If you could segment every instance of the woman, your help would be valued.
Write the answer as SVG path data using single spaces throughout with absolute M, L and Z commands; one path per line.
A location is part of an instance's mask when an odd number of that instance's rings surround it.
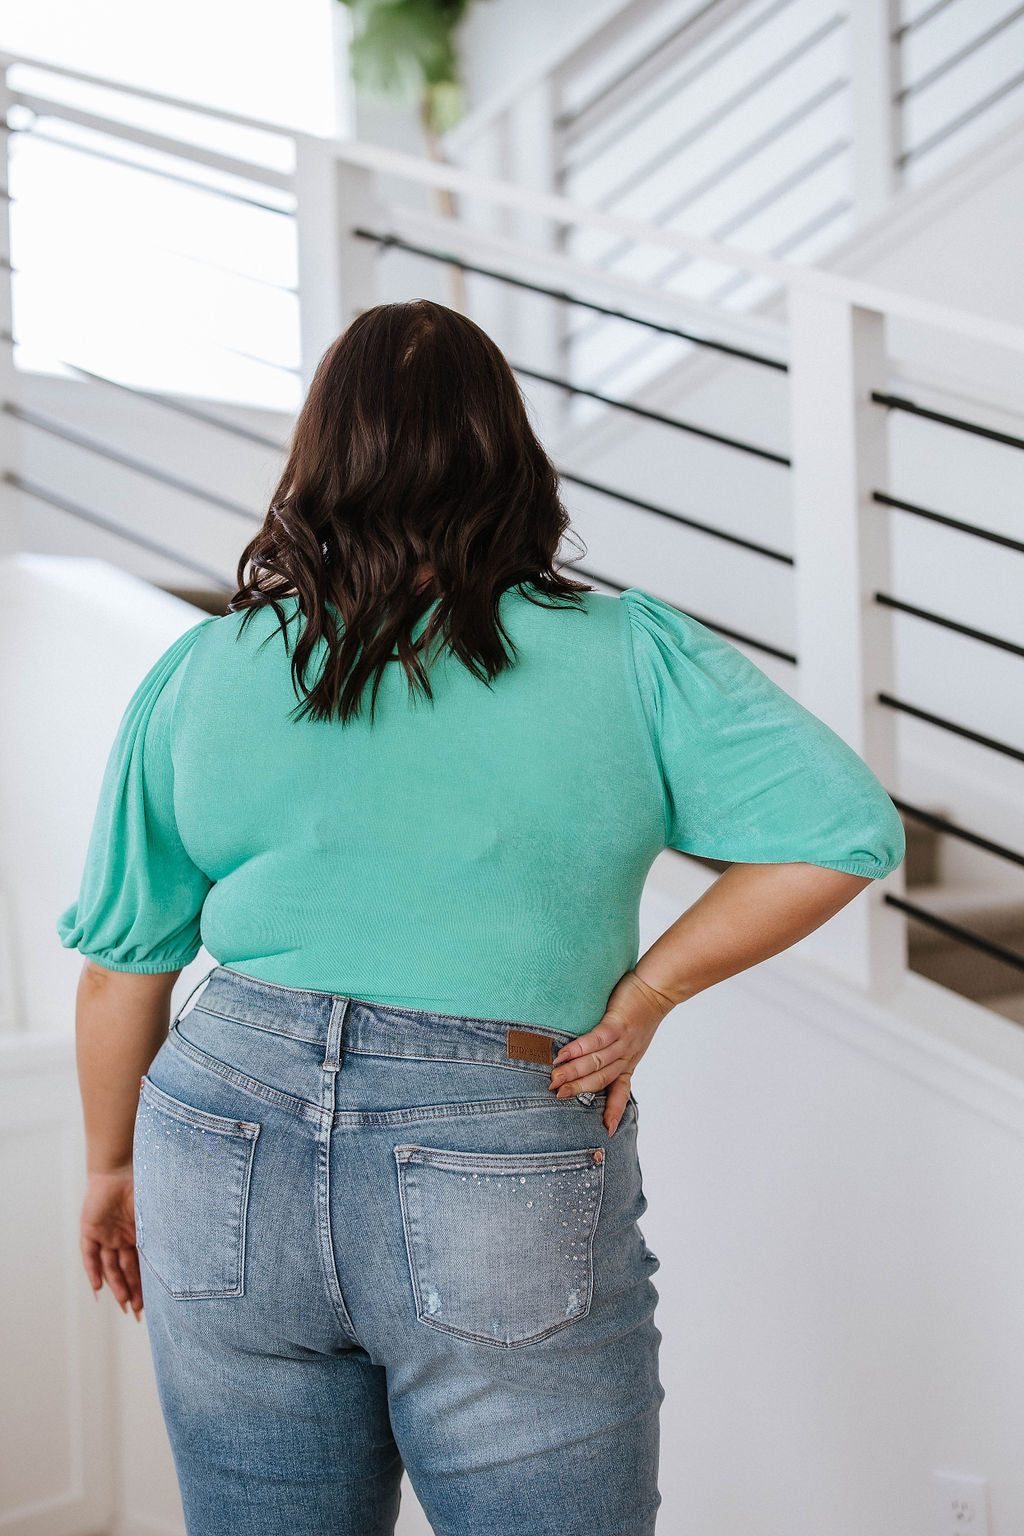
M 325 353 L 309 391 L 271 510 L 241 558 L 231 611 L 191 627 L 149 671 L 128 706 L 107 767 L 78 900 L 59 919 L 61 941 L 84 954 L 76 1032 L 89 1161 L 81 1243 L 88 1279 L 146 1320 L 190 1536 L 391 1533 L 404 1467 L 436 1532 L 648 1536 L 656 1519 L 660 1401 L 654 1255 L 644 1242 L 632 1075 L 665 1016 L 687 998 L 797 942 L 903 859 L 904 831 L 891 799 L 855 752 L 722 638 L 641 588 L 604 596 L 554 569 L 568 520 L 508 364 L 484 332 L 458 313 L 424 301 L 368 310 Z M 666 845 L 732 865 L 639 959 L 638 906 L 647 871 Z M 170 989 L 203 944 L 219 961 L 169 1027 Z

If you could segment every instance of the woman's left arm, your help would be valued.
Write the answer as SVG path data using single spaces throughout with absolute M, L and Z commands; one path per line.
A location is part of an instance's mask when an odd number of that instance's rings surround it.
M 123 1312 L 130 1306 L 140 1321 L 143 1303 L 135 1234 L 132 1147 L 141 1076 L 147 1071 L 169 1030 L 171 993 L 181 970 L 144 974 L 113 971 L 87 959 L 79 981 L 76 1006 L 76 1057 L 85 1128 L 87 1181 L 80 1226 L 80 1248 L 86 1273 L 97 1297 L 105 1279 Z

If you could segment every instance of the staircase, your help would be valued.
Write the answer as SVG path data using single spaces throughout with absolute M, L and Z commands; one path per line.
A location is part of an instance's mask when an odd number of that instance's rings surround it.
M 636 0 L 448 137 L 453 170 L 368 145 L 325 142 L 12 58 L 6 76 L 14 293 L 0 441 L 7 487 L 9 546 L 101 554 L 210 612 L 223 611 L 239 549 L 265 510 L 293 417 L 320 351 L 357 309 L 380 299 L 459 294 L 515 362 L 588 550 L 580 572 L 606 590 L 642 584 L 718 628 L 845 736 L 898 798 L 908 831 L 908 861 L 882 894 L 888 926 L 879 940 L 863 904 L 834 934 L 836 966 L 864 984 L 884 986 L 904 965 L 1017 1022 L 1024 1022 L 1024 816 L 1019 788 L 1024 732 L 1019 674 L 1024 638 L 1012 567 L 1024 551 L 1018 524 L 1024 396 L 1017 383 L 1024 335 L 949 304 L 871 285 L 879 242 L 941 237 L 951 195 L 1011 178 L 1024 96 L 1024 7 L 952 0 L 904 6 L 801 0 Z M 48 168 L 71 161 L 92 222 L 101 287 L 85 291 L 78 253 L 49 238 Z M 120 358 L 108 340 L 126 316 L 148 327 L 146 353 Z M 140 210 L 134 226 L 103 247 L 105 226 L 124 205 Z M 430 212 L 432 186 L 453 191 L 457 218 Z
M 529 87 L 549 111 L 543 127 L 545 185 L 589 206 L 800 264 L 821 263 L 868 221 L 889 210 L 897 194 L 931 184 L 1024 117 L 1024 7 L 1009 0 L 902 0 L 863 0 L 637 0 L 546 70 L 542 79 L 516 82 L 519 96 Z M 716 307 L 753 313 L 779 291 L 770 279 L 662 251 L 634 239 L 571 230 L 562 247 L 589 265 Z M 578 382 L 630 394 L 678 359 L 671 346 L 599 317 L 576 314 L 565 327 L 565 367 Z M 474 167 L 536 165 L 521 141 L 538 132 L 510 103 L 488 102 L 448 136 L 448 151 L 458 163 Z

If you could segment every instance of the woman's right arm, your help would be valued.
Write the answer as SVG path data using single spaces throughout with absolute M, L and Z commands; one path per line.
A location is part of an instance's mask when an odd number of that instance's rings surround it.
M 662 1019 L 679 1004 L 711 986 L 790 947 L 825 923 L 870 883 L 872 878 L 803 862 L 775 864 L 732 864 L 661 936 L 614 988 L 602 1019 L 594 1029 L 567 1043 L 557 1054 L 551 1080 L 560 1097 L 608 1088 L 604 1124 L 613 1135 L 629 1099 L 631 1074 L 646 1051 Z

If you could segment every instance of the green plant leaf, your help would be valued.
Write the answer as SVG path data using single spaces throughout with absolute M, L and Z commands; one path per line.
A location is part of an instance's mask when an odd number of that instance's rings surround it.
M 470 0 L 341 0 L 353 13 L 353 35 L 350 54 L 353 80 L 361 91 L 423 104 L 429 123 L 436 133 L 455 125 L 464 110 L 464 93 L 459 78 L 455 31 L 469 8 Z

